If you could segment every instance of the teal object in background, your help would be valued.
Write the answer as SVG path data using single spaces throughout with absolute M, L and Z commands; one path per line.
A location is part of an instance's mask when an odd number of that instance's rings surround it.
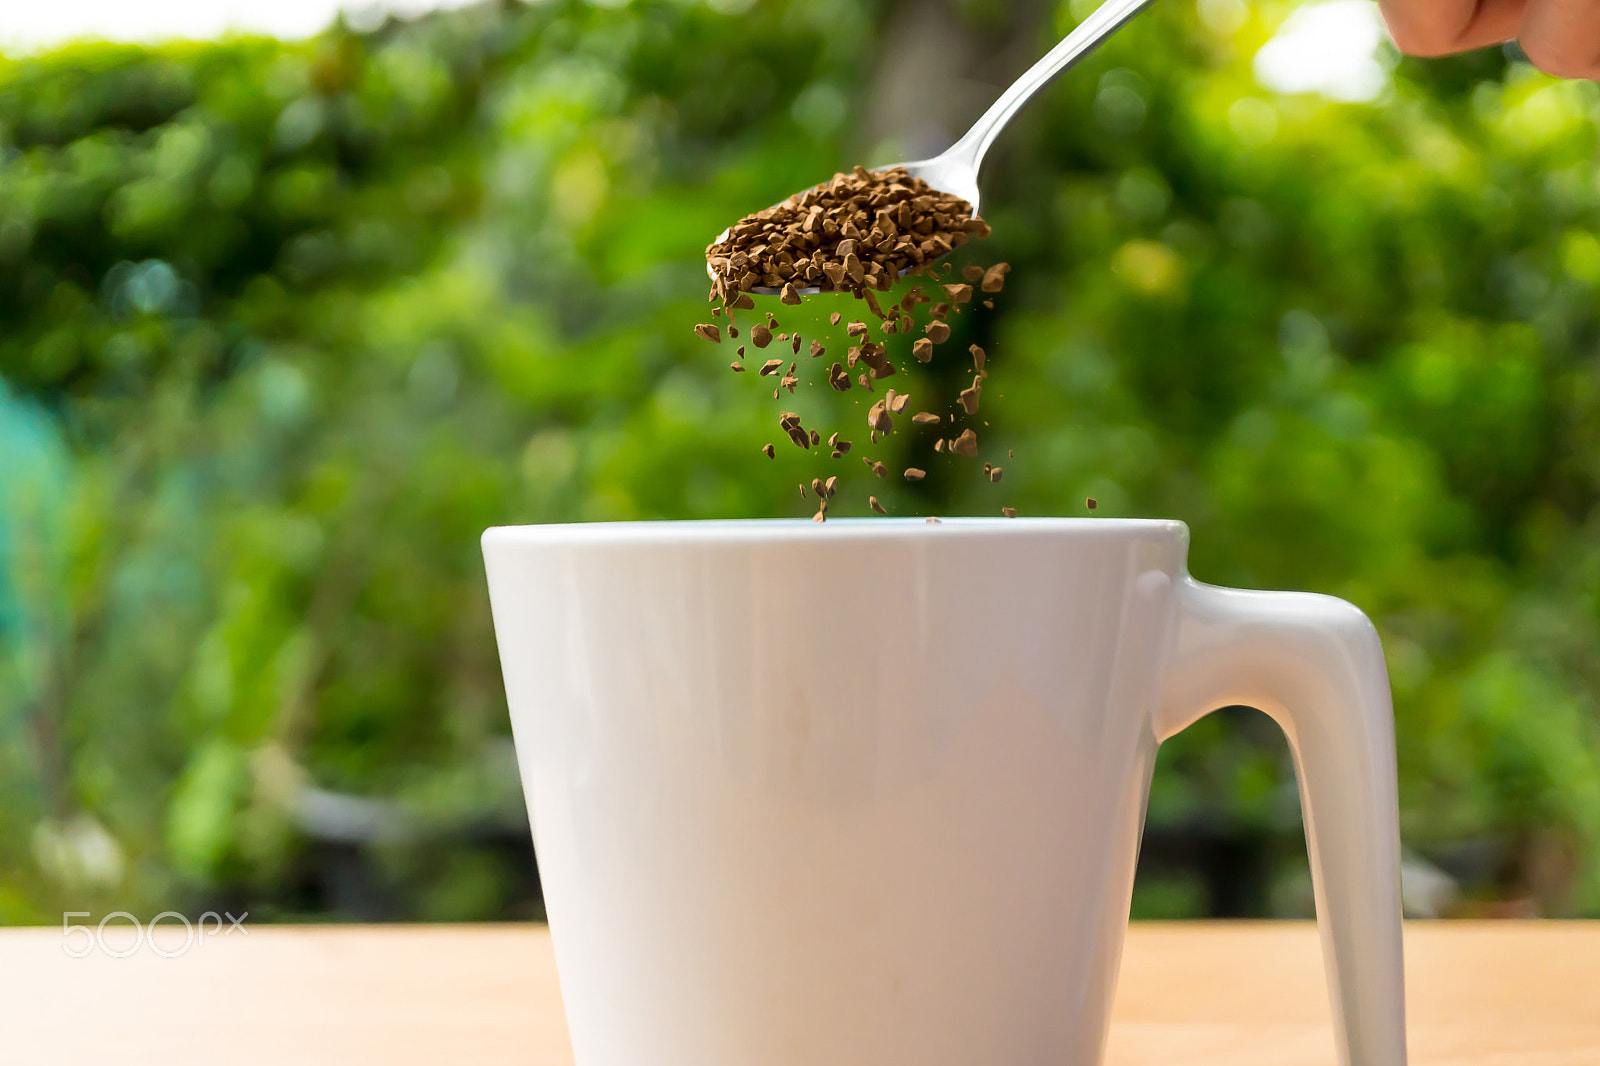
M 71 459 L 54 424 L 36 404 L 17 395 L 0 379 L 0 657 L 11 680 L 6 704 L 0 707 L 0 729 L 9 733 L 19 727 L 24 706 L 37 696 L 63 623 L 71 479 Z

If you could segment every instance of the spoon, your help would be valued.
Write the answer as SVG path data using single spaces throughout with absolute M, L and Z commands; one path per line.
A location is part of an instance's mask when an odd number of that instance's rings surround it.
M 978 215 L 979 201 L 978 175 L 983 157 L 1000 132 L 1034 95 L 1094 49 L 1149 4 L 1152 0 L 1107 0 L 1019 78 L 989 108 L 957 142 L 939 156 L 925 160 L 896 164 L 906 169 L 911 176 L 922 179 L 936 190 L 958 196 L 971 204 L 974 215 Z M 758 286 L 751 291 L 769 296 L 779 289 Z M 815 295 L 820 289 L 813 287 L 798 290 L 801 295 Z M 716 242 L 727 239 L 729 231 L 725 229 Z

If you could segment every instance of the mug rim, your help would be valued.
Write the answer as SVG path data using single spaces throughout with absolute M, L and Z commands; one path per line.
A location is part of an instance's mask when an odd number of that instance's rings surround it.
M 1171 519 L 1059 517 L 996 518 L 980 517 L 943 517 L 931 524 L 925 517 L 863 518 L 830 519 L 821 525 L 808 518 L 659 520 L 493 526 L 485 530 L 480 540 L 484 549 L 494 545 L 698 544 L 721 543 L 811 543 L 894 539 L 909 540 L 937 537 L 999 537 L 1046 534 L 1075 538 L 1109 538 L 1158 535 L 1186 542 L 1190 531 L 1184 521 Z

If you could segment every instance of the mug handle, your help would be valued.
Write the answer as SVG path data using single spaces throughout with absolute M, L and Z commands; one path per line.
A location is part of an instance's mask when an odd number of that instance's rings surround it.
M 1160 742 L 1214 710 L 1231 705 L 1253 706 L 1273 718 L 1286 734 L 1296 770 L 1340 1064 L 1344 1066 L 1402 1066 L 1406 1059 L 1398 810 L 1393 714 L 1387 671 L 1378 635 L 1365 614 L 1347 602 L 1317 594 L 1239 591 L 1206 585 L 1184 575 L 1175 583 L 1173 634 L 1152 724 Z

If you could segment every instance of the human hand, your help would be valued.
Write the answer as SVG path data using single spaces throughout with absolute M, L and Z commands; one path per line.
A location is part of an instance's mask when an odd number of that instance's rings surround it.
M 1403 53 L 1419 56 L 1435 56 L 1464 51 L 1516 39 L 1529 59 L 1548 74 L 1569 78 L 1600 78 L 1600 5 L 1591 0 L 1379 0 L 1393 40 Z

